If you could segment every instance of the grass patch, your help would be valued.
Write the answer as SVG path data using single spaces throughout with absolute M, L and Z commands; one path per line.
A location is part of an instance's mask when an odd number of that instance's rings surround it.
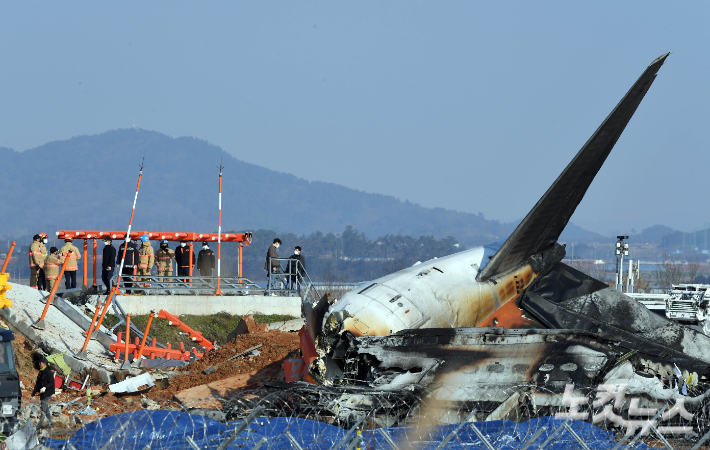
M 253 316 L 256 323 L 262 324 L 264 323 L 281 322 L 296 319 L 296 317 L 289 315 L 285 315 L 273 314 L 271 315 L 255 315 Z
M 181 321 L 194 330 L 201 332 L 203 336 L 212 342 L 225 343 L 229 334 L 236 328 L 242 316 L 222 312 L 217 314 L 207 315 L 183 315 L 178 317 Z M 179 333 L 185 333 L 177 327 L 168 325 L 168 320 L 154 318 L 149 333 L 149 338 L 154 338 L 162 344 L 172 343 L 173 348 L 177 348 L 181 341 L 188 349 L 196 345 L 185 336 Z M 288 315 L 255 315 L 254 318 L 256 323 L 266 323 L 283 321 L 295 319 L 295 317 Z M 138 327 L 141 331 L 145 330 L 149 315 L 131 315 L 131 323 Z M 118 316 L 107 314 L 104 319 L 104 326 L 109 328 L 120 322 Z M 125 325 L 121 325 L 113 331 L 125 333 Z

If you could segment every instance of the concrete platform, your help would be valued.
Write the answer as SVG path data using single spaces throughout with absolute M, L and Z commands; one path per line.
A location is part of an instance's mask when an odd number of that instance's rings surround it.
M 163 309 L 174 315 L 188 314 L 193 315 L 209 315 L 225 311 L 234 315 L 243 315 L 259 313 L 267 315 L 275 314 L 288 315 L 296 317 L 301 317 L 301 297 L 284 297 L 251 295 L 247 296 L 200 296 L 178 295 L 120 295 L 117 299 L 125 312 L 135 315 L 142 315 L 149 314 L 151 310 L 158 310 Z M 105 295 L 95 295 L 90 298 L 90 303 L 95 304 L 98 299 L 105 300 Z

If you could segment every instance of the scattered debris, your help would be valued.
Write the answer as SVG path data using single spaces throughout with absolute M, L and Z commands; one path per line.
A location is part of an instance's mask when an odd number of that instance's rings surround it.
M 155 385 L 152 378 L 149 373 L 146 373 L 141 375 L 127 379 L 119 383 L 113 384 L 108 387 L 111 392 L 115 394 L 120 394 L 143 393 L 148 391 Z

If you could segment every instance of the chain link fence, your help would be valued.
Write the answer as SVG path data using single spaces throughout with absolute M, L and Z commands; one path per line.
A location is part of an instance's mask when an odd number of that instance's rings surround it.
M 361 386 L 317 386 L 304 383 L 276 383 L 261 389 L 231 393 L 214 399 L 221 403 L 222 409 L 204 409 L 195 404 L 172 410 L 142 410 L 105 417 L 88 424 L 67 439 L 43 439 L 42 444 L 49 448 L 73 450 L 92 449 L 131 449 L 146 450 L 169 449 L 304 449 L 346 450 L 357 449 L 486 449 L 546 449 L 644 449 L 648 448 L 705 449 L 710 442 L 710 412 L 706 401 L 690 403 L 679 409 L 677 399 L 661 402 L 647 398 L 607 396 L 599 388 L 562 393 L 528 385 L 511 388 L 494 396 L 507 400 L 459 401 L 455 399 L 474 397 L 465 394 L 466 386 L 438 385 L 383 391 Z

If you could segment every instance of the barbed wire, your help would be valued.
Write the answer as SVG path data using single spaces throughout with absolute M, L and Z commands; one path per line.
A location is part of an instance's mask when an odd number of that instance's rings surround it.
M 678 413 L 678 401 L 674 399 L 661 401 L 645 396 L 627 396 L 617 405 L 615 396 L 602 403 L 596 401 L 604 391 L 598 387 L 565 392 L 533 385 L 521 385 L 482 395 L 472 387 L 451 385 L 409 386 L 403 389 L 379 390 L 364 386 L 318 386 L 305 383 L 275 383 L 259 389 L 235 392 L 214 398 L 222 404 L 222 409 L 205 409 L 203 400 L 172 410 L 141 410 L 109 416 L 89 423 L 66 440 L 42 439 L 44 447 L 72 450 L 93 449 L 131 449 L 146 450 L 169 449 L 340 449 L 504 449 L 606 449 L 662 447 L 694 449 L 707 448 L 701 440 L 710 437 L 710 409 L 707 401 L 684 404 L 685 415 Z M 667 434 L 668 427 L 684 427 L 685 433 Z M 607 409 L 619 418 L 604 416 L 604 420 L 597 420 Z M 631 433 L 626 433 L 635 419 L 640 425 Z

